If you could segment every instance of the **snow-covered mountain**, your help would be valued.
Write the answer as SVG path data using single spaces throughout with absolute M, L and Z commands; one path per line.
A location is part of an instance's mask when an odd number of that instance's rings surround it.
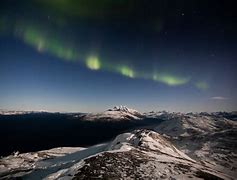
M 236 171 L 237 167 L 237 122 L 227 118 L 229 114 L 209 113 L 191 113 L 185 114 L 181 113 L 157 112 L 153 112 L 141 114 L 134 110 L 129 109 L 125 107 L 116 107 L 99 114 L 88 114 L 83 118 L 91 118 L 91 121 L 106 117 L 110 120 L 124 119 L 125 120 L 133 120 L 151 118 L 155 118 L 164 120 L 160 124 L 153 126 L 153 130 L 143 129 L 139 129 L 118 135 L 113 141 L 106 143 L 97 145 L 87 148 L 67 148 L 65 147 L 31 153 L 26 153 L 22 154 L 16 153 L 0 160 L 0 179 L 20 177 L 24 179 L 91 179 L 95 178 L 106 179 L 236 179 L 237 175 Z
M 129 133 L 125 133 L 118 136 L 111 143 L 96 146 L 86 149 L 73 149 L 73 152 L 65 149 L 66 153 L 62 156 L 63 148 L 58 157 L 54 150 L 50 158 L 38 158 L 38 157 L 41 152 L 35 153 L 37 158 L 31 158 L 32 154 L 28 157 L 27 154 L 21 154 L 5 158 L 1 160 L 1 166 L 4 166 L 8 170 L 1 174 L 1 177 L 7 178 L 18 177 L 22 177 L 26 179 L 91 179 L 95 178 L 106 179 L 178 179 L 188 179 L 195 178 L 206 179 L 210 178 L 214 179 L 232 179 L 229 176 L 221 172 L 214 170 L 195 161 L 179 150 L 176 147 L 160 134 L 150 130 L 141 129 L 143 130 L 136 130 Z M 20 160 L 27 163 L 22 163 L 21 165 L 13 167 L 12 164 L 16 164 Z M 50 152 L 44 151 L 45 154 L 50 154 Z
M 83 120 L 90 121 L 112 121 L 129 120 L 138 120 L 142 118 L 143 116 L 142 114 L 137 111 L 133 109 L 130 109 L 125 106 L 115 106 L 114 108 L 110 109 L 107 110 L 101 113 L 93 113 L 87 114 L 83 116 L 82 117 Z
M 168 119 L 167 121 L 164 121 L 153 129 L 162 134 L 175 144 L 180 150 L 201 163 L 219 171 L 225 172 L 233 177 L 237 177 L 237 137 L 237 122 L 219 116 L 206 113 L 202 113 L 198 114 L 188 114 L 177 115 L 176 117 Z

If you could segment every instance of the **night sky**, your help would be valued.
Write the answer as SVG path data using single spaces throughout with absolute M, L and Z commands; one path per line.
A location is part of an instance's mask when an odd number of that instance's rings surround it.
M 233 0 L 227 0 L 100 0 L 0 0 L 0 109 L 19 110 L 40 110 L 70 112 L 97 112 L 105 110 L 116 105 L 124 105 L 141 111 L 162 110 L 187 112 L 192 111 L 228 111 L 237 110 L 237 15 Z

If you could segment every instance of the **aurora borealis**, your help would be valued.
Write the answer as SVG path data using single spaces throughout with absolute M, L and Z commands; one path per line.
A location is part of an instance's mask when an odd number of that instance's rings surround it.
M 67 43 L 61 38 L 54 35 L 50 34 L 51 31 L 47 32 L 48 33 L 39 30 L 44 28 L 31 25 L 23 25 L 20 27 L 16 26 L 16 36 L 28 45 L 33 46 L 37 52 L 42 53 L 48 53 L 59 58 L 59 59 L 64 61 L 79 62 L 83 63 L 88 68 L 92 70 L 106 70 L 111 72 L 118 73 L 121 75 L 132 78 L 144 78 L 152 80 L 169 85 L 173 86 L 177 85 L 181 85 L 187 83 L 189 78 L 181 77 L 177 77 L 176 75 L 172 75 L 168 72 L 163 73 L 165 74 L 160 74 L 156 72 L 150 73 L 146 72 L 147 76 L 145 78 L 139 71 L 135 71 L 125 63 L 121 65 L 116 64 L 116 62 L 110 60 L 106 61 L 101 60 L 98 56 L 91 54 L 86 55 L 86 53 L 80 55 L 80 50 L 76 47 L 64 44 L 70 44 L 70 42 Z
M 230 20 L 234 17 L 230 3 L 217 3 L 211 11 L 208 7 L 212 1 L 203 2 L 197 1 L 179 1 L 153 0 L 149 1 L 141 0 L 121 0 L 117 1 L 109 0 L 94 1 L 90 0 L 24 0 L 20 2 L 15 0 L 1 1 L 0 26 L 1 48 L 4 53 L 0 53 L 2 71 L 1 80 L 3 84 L 8 81 L 10 76 L 6 70 L 14 61 L 28 57 L 33 61 L 41 61 L 49 64 L 54 62 L 63 69 L 56 73 L 58 78 L 69 82 L 71 73 L 75 81 L 71 84 L 60 81 L 55 84 L 39 78 L 40 89 L 47 89 L 47 97 L 55 91 L 65 92 L 63 99 L 76 99 L 67 94 L 73 89 L 77 89 L 78 94 L 74 95 L 79 99 L 85 97 L 81 90 L 86 91 L 86 97 L 91 96 L 88 101 L 93 112 L 95 104 L 92 97 L 98 93 L 87 91 L 85 82 L 96 74 L 94 89 L 105 88 L 104 93 L 100 94 L 101 99 L 105 98 L 104 106 L 110 106 L 118 103 L 127 104 L 143 109 L 146 103 L 141 107 L 124 95 L 125 103 L 113 97 L 105 97 L 113 91 L 119 91 L 118 87 L 126 87 L 128 82 L 135 85 L 128 92 L 135 90 L 139 80 L 139 93 L 142 98 L 140 104 L 143 104 L 143 98 L 151 99 L 155 96 L 149 106 L 155 107 L 159 105 L 159 100 L 164 101 L 163 97 L 173 98 L 177 91 L 179 96 L 176 104 L 191 104 L 192 110 L 199 110 L 203 103 L 212 106 L 211 97 L 218 96 L 235 98 L 236 83 L 235 56 L 234 46 L 236 23 Z M 236 104 L 233 99 L 233 102 L 220 102 L 209 109 L 214 110 L 220 108 L 233 109 Z M 171 103 L 170 110 L 185 110 L 185 107 L 175 108 L 175 100 L 166 100 L 164 107 Z M 110 81 L 109 76 L 119 78 L 115 85 L 111 85 L 106 88 L 100 85 Z M 71 72 L 62 67 L 69 66 L 87 72 L 84 74 Z M 28 90 L 26 81 L 20 87 L 25 97 Z M 74 102 L 70 104 L 76 104 L 80 107 L 66 108 L 68 110 L 80 109 L 84 105 Z M 49 69 L 44 73 L 46 79 L 50 79 L 52 75 Z M 2 89 L 1 95 L 10 94 L 6 87 Z M 11 42 L 9 46 L 15 48 L 4 50 L 6 42 Z M 13 87 L 17 87 L 14 81 L 18 82 L 18 78 L 12 77 Z M 152 84 L 151 91 L 143 87 L 148 84 Z M 20 52 L 21 47 L 30 48 L 25 52 Z M 20 53 L 24 57 L 8 57 Z M 41 65 L 37 71 L 41 72 L 45 67 Z M 29 63 L 29 69 L 37 65 Z M 28 77 L 36 75 L 29 71 Z M 18 74 L 22 69 L 17 69 Z M 60 91 L 55 87 L 60 86 Z M 8 63 L 6 59 L 12 59 Z M 198 99 L 195 106 L 195 98 Z M 0 105 L 4 108 L 5 103 Z M 51 109 L 61 109 L 56 107 Z M 21 107 L 18 103 L 17 108 Z M 214 15 L 218 12 L 218 16 Z M 32 91 L 27 94 L 32 94 Z

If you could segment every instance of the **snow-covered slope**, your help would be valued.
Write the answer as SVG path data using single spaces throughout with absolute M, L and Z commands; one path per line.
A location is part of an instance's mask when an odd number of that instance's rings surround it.
M 233 177 L 237 177 L 237 137 L 237 122 L 225 118 L 210 114 L 206 113 L 205 114 L 201 113 L 202 114 L 184 114 L 178 115 L 168 120 L 163 122 L 156 127 L 155 130 L 160 133 L 167 137 L 182 151 L 197 161 L 201 163 L 219 171 L 225 172 Z
M 108 150 L 114 150 L 123 148 L 124 145 L 131 145 L 134 147 L 138 147 L 143 149 L 147 149 L 151 151 L 161 152 L 162 153 L 179 158 L 184 158 L 189 160 L 192 161 L 189 157 L 182 152 L 180 151 L 168 141 L 159 134 L 153 131 L 149 130 L 136 130 L 131 133 L 125 133 L 117 136 L 113 142 L 108 146 Z
M 112 142 L 107 146 L 107 151 L 99 153 L 93 156 L 91 156 L 77 163 L 70 167 L 47 176 L 45 179 L 91 179 L 95 178 L 106 179 L 192 179 L 190 178 L 201 179 L 213 178 L 220 179 L 229 179 L 230 177 L 197 163 L 179 150 L 169 142 L 157 133 L 149 130 L 137 130 L 130 133 L 121 134 Z
M 95 154 L 99 152 L 104 151 L 108 144 L 100 144 L 87 148 L 73 147 L 61 147 L 37 152 L 27 153 L 20 154 L 16 153 L 10 156 L 2 158 L 0 161 L 0 179 L 12 179 L 18 177 L 24 177 L 25 179 L 29 179 L 38 180 L 42 179 L 48 175 L 57 171 L 71 166 L 78 162 L 82 159 Z
M 173 137 L 180 136 L 188 136 L 196 134 L 207 134 L 211 132 L 215 132 L 228 129 L 237 126 L 237 122 L 229 120 L 224 118 L 220 118 L 211 116 L 207 116 L 198 114 L 192 115 L 181 114 L 177 115 L 176 113 L 176 116 L 172 116 L 172 118 L 167 118 L 167 120 L 163 122 L 154 129 L 161 133 L 164 133 Z
M 197 162 L 182 152 L 164 137 L 158 133 L 150 130 L 141 129 L 119 135 L 111 143 L 96 146 L 86 149 L 72 149 L 62 148 L 59 152 L 60 156 L 54 156 L 58 153 L 58 149 L 46 151 L 43 151 L 47 154 L 54 154 L 49 159 L 41 158 L 35 158 L 38 160 L 17 166 L 8 166 L 8 170 L 0 174 L 0 177 L 4 178 L 23 177 L 23 179 L 91 179 L 95 178 L 106 179 L 193 179 L 191 178 L 200 179 L 231 179 L 231 177 L 223 173 Z M 7 157 L 1 160 L 1 167 L 7 164 L 11 165 L 17 162 L 23 157 L 24 160 L 28 158 L 28 154 L 19 154 L 11 158 Z M 36 153 L 29 153 L 29 157 L 35 154 L 39 157 L 40 152 Z
M 108 110 L 101 113 L 95 113 L 87 114 L 82 117 L 83 120 L 92 121 L 112 121 L 129 120 L 138 120 L 142 118 L 143 116 L 142 114 L 135 110 L 127 108 L 128 107 L 122 106 L 116 106 L 113 108 Z
M 152 130 L 141 129 L 119 135 L 111 142 L 90 147 L 85 149 L 81 148 L 58 148 L 32 153 L 16 154 L 0 159 L 0 179 L 8 178 L 23 177 L 23 179 L 91 179 L 95 178 L 108 179 L 236 179 L 237 175 L 236 171 L 237 167 L 237 122 L 227 119 L 223 115 L 206 113 L 187 113 L 189 114 L 161 112 L 157 113 L 153 112 L 142 115 L 136 111 L 123 107 L 116 107 L 100 114 L 88 115 L 93 120 L 103 118 L 111 120 L 132 120 L 142 118 L 153 117 L 164 120 Z
M 15 152 L 14 154 L 7 157 L 1 159 L 0 162 L 0 173 L 2 176 L 11 173 L 13 173 L 21 171 L 26 172 L 32 169 L 36 168 L 38 162 L 43 161 L 45 161 L 49 159 L 54 159 L 58 157 L 62 157 L 75 152 L 82 150 L 86 148 L 72 147 L 58 147 L 60 148 L 55 148 L 48 150 L 19 154 L 19 152 Z

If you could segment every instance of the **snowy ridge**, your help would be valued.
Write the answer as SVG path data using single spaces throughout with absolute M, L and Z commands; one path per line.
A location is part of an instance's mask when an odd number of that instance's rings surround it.
M 87 149 L 65 148 L 57 148 L 52 150 L 44 151 L 47 154 L 54 154 L 48 159 L 42 158 L 37 160 L 32 167 L 30 162 L 20 165 L 8 167 L 8 172 L 0 173 L 0 177 L 5 178 L 22 177 L 28 179 L 90 179 L 94 177 L 98 177 L 102 179 L 149 179 L 153 178 L 158 179 L 162 178 L 165 179 L 181 179 L 179 178 L 188 179 L 192 178 L 201 179 L 213 178 L 218 179 L 232 179 L 228 175 L 212 169 L 197 162 L 180 151 L 170 142 L 159 134 L 150 130 L 142 129 L 118 135 L 112 143 L 95 146 Z M 1 160 L 1 166 L 18 162 L 17 158 L 26 158 L 31 157 L 32 153 L 29 154 L 29 157 L 26 152 L 25 154 L 17 154 L 12 158 L 7 157 Z M 33 153 L 39 155 L 41 151 L 37 153 Z M 59 156 L 55 157 L 59 152 Z
M 125 133 L 117 136 L 114 141 L 113 140 L 108 149 L 108 150 L 112 150 L 127 149 L 122 146 L 128 146 L 128 145 L 136 148 L 138 147 L 140 148 L 147 149 L 166 154 L 168 154 L 175 157 L 182 158 L 192 161 L 194 161 L 182 152 L 180 151 L 168 141 L 163 137 L 159 134 L 153 131 L 149 130 L 136 130 L 131 133 Z M 129 150 L 131 149 L 130 147 Z
M 173 137 L 180 136 L 187 136 L 195 134 L 204 134 L 212 132 L 219 131 L 223 129 L 227 129 L 229 127 L 237 127 L 237 122 L 228 120 L 224 118 L 218 118 L 210 116 L 200 115 L 191 115 L 181 114 L 177 115 L 176 113 L 176 116 L 173 116 L 166 121 L 162 122 L 160 125 L 155 128 L 156 131 Z
M 0 108 L 0 115 L 22 115 L 29 114 L 44 113 L 50 113 L 46 111 L 45 110 L 33 111 L 26 111 L 12 110 L 1 110 Z
M 192 179 L 190 178 L 201 179 L 211 178 L 220 179 L 231 179 L 228 176 L 197 163 L 186 155 L 178 150 L 178 149 L 156 132 L 144 129 L 142 130 L 137 130 L 130 133 L 125 133 L 118 136 L 108 146 L 105 151 L 90 157 L 84 159 L 78 163 L 75 164 L 69 168 L 61 170 L 46 177 L 45 179 L 89 179 L 95 177 L 103 179 L 176 179 Z

